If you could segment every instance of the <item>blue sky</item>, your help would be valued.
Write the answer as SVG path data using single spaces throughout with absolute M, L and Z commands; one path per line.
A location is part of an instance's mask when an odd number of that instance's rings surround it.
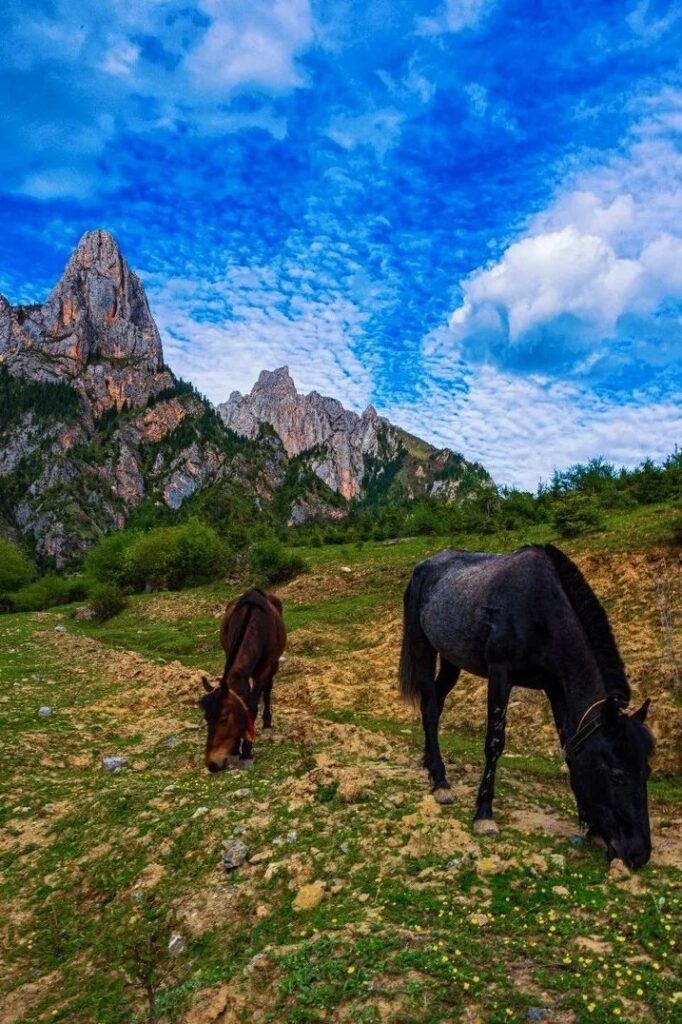
M 483 462 L 499 481 L 533 487 L 555 469 L 597 454 L 630 466 L 646 456 L 663 457 L 682 437 L 682 3 L 489 0 L 212 0 L 145 3 L 126 0 L 7 0 L 0 43 L 0 291 L 14 302 L 44 299 L 83 230 L 106 226 L 146 285 L 170 366 L 216 401 L 250 388 L 261 369 L 288 364 L 300 390 L 318 389 L 359 410 L 369 402 L 404 427 Z

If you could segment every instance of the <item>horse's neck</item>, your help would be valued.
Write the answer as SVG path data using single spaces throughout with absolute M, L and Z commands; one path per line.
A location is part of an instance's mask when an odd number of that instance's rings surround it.
M 557 726 L 563 743 L 574 734 L 583 716 L 590 706 L 606 697 L 607 692 L 595 658 L 586 642 L 572 644 L 561 653 L 561 664 L 555 675 L 557 689 L 550 697 Z

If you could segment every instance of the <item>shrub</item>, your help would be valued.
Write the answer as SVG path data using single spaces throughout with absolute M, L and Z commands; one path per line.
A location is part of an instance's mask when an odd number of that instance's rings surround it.
M 129 547 L 140 537 L 136 531 L 126 530 L 114 532 L 103 537 L 96 546 L 87 554 L 84 564 L 84 570 L 86 575 L 99 582 L 121 584 L 125 582 L 126 569 L 125 564 L 125 554 Z
M 227 569 L 229 562 L 229 550 L 213 528 L 198 520 L 192 519 L 179 526 L 158 528 L 136 538 L 124 552 L 124 571 L 122 582 L 135 591 L 147 589 L 176 589 L 214 579 Z
M 9 596 L 9 602 L 15 611 L 38 611 L 80 600 L 86 596 L 86 588 L 83 579 L 70 579 L 50 574 L 22 588 Z
M 556 507 L 553 516 L 553 524 L 558 533 L 563 537 L 574 537 L 600 529 L 603 524 L 603 516 L 596 502 L 593 498 L 576 493 L 567 495 Z
M 14 544 L 0 537 L 0 595 L 5 595 L 29 584 L 34 575 L 34 571 L 29 561 L 22 551 Z
M 272 584 L 286 581 L 307 570 L 307 565 L 304 559 L 296 552 L 286 548 L 277 539 L 273 538 L 256 543 L 251 551 L 250 561 L 251 567 L 259 582 L 266 584 Z
M 112 618 L 123 610 L 127 604 L 127 599 L 120 587 L 113 583 L 99 583 L 92 588 L 89 595 L 89 605 L 93 613 L 94 620 L 98 622 L 104 622 Z

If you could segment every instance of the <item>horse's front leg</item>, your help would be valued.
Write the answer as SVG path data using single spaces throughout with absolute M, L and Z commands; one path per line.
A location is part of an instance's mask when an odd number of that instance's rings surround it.
M 276 662 L 273 667 L 266 672 L 262 688 L 263 702 L 262 725 L 262 732 L 264 739 L 272 738 L 272 716 L 271 699 L 274 677 L 279 666 Z
M 477 798 L 476 811 L 474 819 L 474 831 L 484 834 L 493 834 L 497 832 L 497 827 L 493 820 L 493 804 L 495 788 L 495 779 L 497 762 L 503 751 L 505 743 L 506 717 L 511 688 L 508 681 L 508 671 L 505 666 L 491 665 L 489 671 L 487 710 L 487 725 L 485 745 L 485 767 Z
M 255 724 L 262 687 L 262 681 L 254 679 L 251 685 L 247 704 L 252 723 Z M 246 734 L 242 740 L 239 767 L 244 768 L 250 768 L 253 764 L 253 741 Z

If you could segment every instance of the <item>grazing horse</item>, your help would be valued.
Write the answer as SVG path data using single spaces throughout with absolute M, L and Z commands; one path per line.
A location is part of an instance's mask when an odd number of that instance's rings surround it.
M 436 801 L 452 803 L 438 740 L 438 726 L 445 700 L 463 669 L 488 679 L 487 720 L 484 772 L 477 799 L 474 828 L 478 832 L 496 832 L 492 811 L 496 765 L 504 748 L 507 705 L 513 685 L 545 691 L 550 703 L 582 823 L 605 841 L 610 859 L 617 857 L 633 868 L 647 863 L 651 850 L 647 797 L 648 759 L 654 746 L 645 722 L 649 701 L 628 717 L 624 711 L 630 699 L 630 688 L 605 611 L 575 564 L 553 545 L 532 545 L 502 556 L 447 549 L 417 564 L 404 596 L 404 628 L 399 680 L 403 698 L 420 703 L 425 737 L 424 767 L 428 768 Z M 435 672 L 437 654 L 440 658 L 439 671 Z
M 214 688 L 205 676 L 202 681 L 206 694 L 200 700 L 207 723 L 205 761 L 209 772 L 218 772 L 238 761 L 243 768 L 252 765 L 252 750 L 255 737 L 255 721 L 261 696 L 263 696 L 263 729 L 271 730 L 271 694 L 274 677 L 279 667 L 279 660 L 286 646 L 286 631 L 282 615 L 282 602 L 275 596 L 254 588 L 227 605 L 221 622 L 220 640 L 226 655 L 225 667 L 219 684 Z

